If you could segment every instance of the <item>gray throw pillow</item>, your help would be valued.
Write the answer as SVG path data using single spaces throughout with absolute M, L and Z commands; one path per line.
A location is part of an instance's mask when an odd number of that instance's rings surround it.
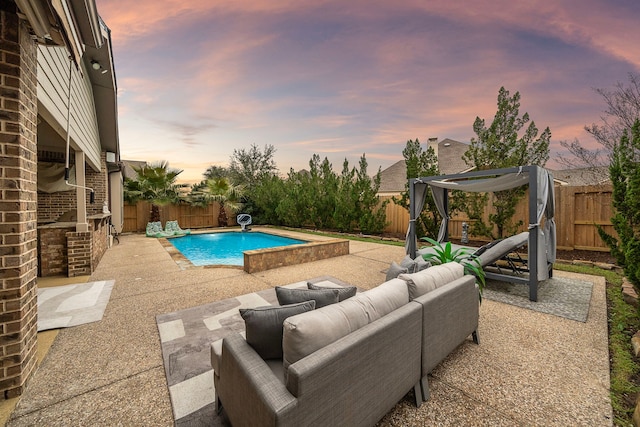
M 398 264 L 394 261 L 393 261 L 386 274 L 386 281 L 388 281 L 398 277 L 399 274 L 405 274 L 409 272 L 407 267 L 404 267 Z
M 276 286 L 275 288 L 278 301 L 280 305 L 284 305 L 297 303 L 305 301 L 315 301 L 315 307 L 320 308 L 332 304 L 337 303 L 339 299 L 339 292 L 335 289 L 325 289 L 315 290 L 280 287 Z
M 315 301 L 306 301 L 301 303 L 282 306 L 267 306 L 250 309 L 240 309 L 239 312 L 245 322 L 246 338 L 247 343 L 264 359 L 277 359 L 282 358 L 283 322 L 287 317 L 313 310 L 315 307 Z
M 431 266 L 430 262 L 424 260 L 420 254 L 414 259 L 411 258 L 410 255 L 406 255 L 400 262 L 400 266 L 405 268 L 408 270 L 402 273 L 407 273 L 411 274 L 425 269 Z
M 338 287 L 340 286 L 331 287 L 327 285 L 319 285 L 308 282 L 307 285 L 310 290 L 332 289 L 338 291 L 338 303 L 344 300 L 352 297 L 356 295 L 357 289 L 355 286 L 347 287 Z

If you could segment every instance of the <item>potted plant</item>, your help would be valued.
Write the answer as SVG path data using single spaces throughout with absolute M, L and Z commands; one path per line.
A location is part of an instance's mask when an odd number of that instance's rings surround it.
M 470 274 L 476 277 L 479 288 L 479 295 L 481 300 L 485 284 L 485 273 L 477 257 L 473 256 L 473 250 L 466 248 L 460 248 L 453 250 L 451 243 L 447 241 L 444 245 L 428 237 L 424 237 L 420 239 L 429 242 L 433 247 L 433 253 L 424 254 L 422 258 L 436 265 L 451 262 L 457 262 L 463 266 L 465 274 Z

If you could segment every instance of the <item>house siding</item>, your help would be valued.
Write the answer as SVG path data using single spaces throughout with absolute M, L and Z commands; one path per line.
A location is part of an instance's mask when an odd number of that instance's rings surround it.
M 0 317 L 0 390 L 6 399 L 20 395 L 36 366 L 37 334 L 37 213 L 37 137 L 36 47 L 23 23 L 19 19 L 14 2 L 0 2 L 0 177 L 0 279 L 2 283 L 0 302 L 2 313 Z
M 37 60 L 38 68 L 38 99 L 41 108 L 39 112 L 61 136 L 66 135 L 69 81 L 69 61 L 67 49 L 63 47 L 39 47 Z M 101 166 L 100 159 L 101 148 L 92 87 L 87 75 L 88 70 L 83 67 L 79 70 L 72 65 L 71 76 L 71 105 L 70 132 L 73 149 L 85 152 L 86 161 L 98 172 Z

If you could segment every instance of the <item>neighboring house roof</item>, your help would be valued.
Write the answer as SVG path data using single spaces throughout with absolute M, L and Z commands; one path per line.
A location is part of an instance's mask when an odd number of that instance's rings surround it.
M 462 158 L 468 147 L 467 144 L 447 138 L 437 143 L 437 153 L 439 169 L 441 174 L 452 174 L 465 172 L 470 169 L 466 164 Z M 400 160 L 381 172 L 381 180 L 379 189 L 379 193 L 398 193 L 404 191 L 407 183 L 406 170 L 406 165 L 404 160 Z
M 600 167 L 595 167 L 579 168 L 564 170 L 551 170 L 555 181 L 559 181 L 562 185 L 577 186 L 611 184 L 608 166 L 602 166 Z
M 461 156 L 467 151 L 469 144 L 446 138 L 438 143 L 438 165 L 441 174 L 446 175 L 460 173 L 470 169 Z
M 138 176 L 134 168 L 140 168 L 147 165 L 146 161 L 122 160 L 122 173 L 124 178 L 134 179 Z

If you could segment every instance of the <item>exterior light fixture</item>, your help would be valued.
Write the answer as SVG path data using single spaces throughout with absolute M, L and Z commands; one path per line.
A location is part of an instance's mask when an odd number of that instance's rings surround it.
M 94 70 L 98 70 L 102 68 L 99 62 L 92 60 L 91 63 L 92 67 Z

